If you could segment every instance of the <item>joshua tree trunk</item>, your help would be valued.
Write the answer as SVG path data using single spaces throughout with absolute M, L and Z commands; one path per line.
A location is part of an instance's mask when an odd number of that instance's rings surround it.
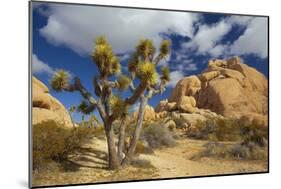
M 122 119 L 121 124 L 119 129 L 119 133 L 118 148 L 118 157 L 120 163 L 123 159 L 122 155 L 123 153 L 125 138 L 125 132 L 126 128 L 125 119 Z
M 118 159 L 115 145 L 114 138 L 114 134 L 113 129 L 111 124 L 107 123 L 105 127 L 105 131 L 107 140 L 108 150 L 108 155 L 109 169 L 115 170 L 113 169 L 118 169 L 120 164 L 119 159 Z
M 135 129 L 133 137 L 131 142 L 127 153 L 126 156 L 122 162 L 122 166 L 126 166 L 126 165 L 130 164 L 130 163 L 135 151 L 137 143 L 139 139 L 140 134 L 142 129 L 142 125 L 144 113 L 145 107 L 147 104 L 147 98 L 143 95 L 141 95 L 140 100 L 140 106 L 138 114 L 136 129 Z

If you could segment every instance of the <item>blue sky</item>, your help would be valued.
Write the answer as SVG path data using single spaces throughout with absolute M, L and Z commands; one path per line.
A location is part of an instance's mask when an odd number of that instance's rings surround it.
M 197 74 L 207 67 L 208 60 L 219 58 L 229 58 L 236 55 L 241 57 L 244 62 L 258 70 L 268 77 L 268 36 L 267 23 L 268 21 L 266 17 L 257 17 L 230 15 L 209 13 L 196 13 L 163 11 L 116 8 L 74 5 L 45 3 L 39 3 L 33 2 L 32 16 L 33 26 L 32 73 L 50 88 L 49 81 L 55 70 L 60 69 L 67 70 L 73 76 L 79 76 L 82 82 L 89 91 L 92 91 L 92 79 L 97 73 L 96 67 L 89 55 L 93 48 L 95 36 L 105 35 L 113 47 L 114 51 L 120 58 L 124 71 L 126 71 L 126 66 L 129 56 L 139 39 L 144 38 L 148 38 L 153 40 L 157 47 L 163 39 L 169 39 L 172 43 L 171 53 L 166 61 L 161 62 L 158 69 L 162 66 L 169 66 L 171 73 L 171 80 L 164 94 L 153 97 L 148 103 L 155 107 L 159 101 L 169 97 L 171 91 L 179 79 L 193 74 Z M 72 105 L 77 105 L 81 102 L 82 98 L 78 93 L 56 93 L 50 89 L 50 93 L 59 100 L 68 108 Z M 75 120 L 81 120 L 81 115 L 77 113 L 73 116 Z M 123 96 L 131 95 L 128 93 L 124 93 Z

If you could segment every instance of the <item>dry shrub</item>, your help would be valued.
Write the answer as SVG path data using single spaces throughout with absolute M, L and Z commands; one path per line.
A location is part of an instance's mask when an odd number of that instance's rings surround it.
M 63 127 L 63 125 L 58 125 L 56 122 L 52 121 L 47 121 L 42 123 L 34 125 L 33 126 L 33 169 L 37 168 L 42 164 L 49 159 L 53 158 L 58 157 L 65 153 L 66 148 L 67 144 L 66 145 L 66 140 L 70 135 L 71 137 L 71 129 Z
M 176 141 L 175 140 L 172 132 L 166 127 L 160 124 L 156 123 L 150 123 L 150 124 L 144 127 L 142 131 L 141 137 L 141 140 L 147 141 L 147 142 L 151 148 L 169 147 L 175 145 Z
M 196 138 L 211 140 L 212 141 L 204 145 L 205 149 L 199 156 L 211 157 L 228 158 L 242 159 L 255 160 L 263 160 L 267 158 L 268 154 L 268 128 L 255 122 L 256 121 L 251 122 L 243 123 L 238 120 L 210 120 L 206 122 L 199 122 L 196 127 L 198 132 L 191 135 Z M 239 141 L 239 143 L 234 145 L 228 146 L 213 141 Z
M 196 125 L 191 130 L 190 128 L 187 132 L 187 136 L 197 139 L 216 141 L 240 141 L 242 140 L 246 142 L 253 141 L 261 145 L 264 144 L 265 139 L 267 139 L 268 132 L 267 131 L 267 127 L 258 124 L 254 122 L 249 122 L 248 124 L 242 123 L 238 120 L 226 119 L 209 119 L 205 121 L 197 121 Z
M 225 145 L 217 142 L 210 142 L 205 145 L 204 144 L 205 149 L 194 157 L 192 158 L 201 157 L 213 157 L 217 158 L 234 159 L 255 160 L 263 160 L 267 159 L 268 155 L 268 152 L 267 147 L 262 147 L 253 142 L 246 144 Z
M 142 159 L 138 158 L 133 158 L 131 162 L 131 165 L 138 168 L 154 168 L 154 167 L 149 160 Z
M 103 133 L 103 128 L 96 128 L 92 127 L 90 128 L 81 126 L 73 128 L 66 128 L 62 125 L 58 125 L 55 121 L 47 121 L 40 124 L 33 125 L 33 169 L 37 169 L 45 166 L 47 162 L 50 162 L 50 160 L 60 160 L 65 159 L 67 155 L 87 142 L 94 136 L 99 136 L 102 131 Z

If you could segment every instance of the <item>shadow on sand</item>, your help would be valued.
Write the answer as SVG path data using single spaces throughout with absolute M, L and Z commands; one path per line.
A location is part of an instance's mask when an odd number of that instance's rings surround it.
M 73 172 L 77 171 L 81 168 L 85 168 L 102 169 L 106 169 L 108 168 L 107 163 L 107 159 L 108 157 L 106 153 L 102 151 L 97 150 L 92 148 L 79 148 L 72 156 L 62 160 L 57 160 L 63 170 L 64 171 L 69 172 Z

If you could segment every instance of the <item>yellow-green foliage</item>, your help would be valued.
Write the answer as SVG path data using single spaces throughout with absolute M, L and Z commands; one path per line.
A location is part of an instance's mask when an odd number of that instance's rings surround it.
M 120 73 L 120 65 L 118 57 L 114 55 L 112 48 L 108 42 L 107 41 L 105 37 L 101 36 L 99 37 L 97 37 L 95 43 L 95 48 L 92 54 L 92 57 L 96 65 L 97 65 L 102 76 L 109 76 L 111 75 Z
M 68 86 L 70 76 L 68 72 L 63 70 L 59 70 L 55 72 L 52 79 L 51 79 L 50 83 L 53 89 L 58 92 L 63 90 L 64 88 Z
M 139 62 L 139 58 L 137 52 L 134 52 L 131 57 L 128 64 L 128 70 L 133 73 L 135 73 L 137 69 L 137 66 Z
M 138 54 L 144 58 L 144 59 L 149 58 L 153 56 L 155 52 L 155 48 L 152 41 L 153 40 L 143 39 L 139 41 L 139 43 L 136 48 Z
M 169 82 L 170 80 L 170 71 L 168 67 L 162 67 L 161 72 L 162 70 L 162 73 L 161 80 L 165 82 Z
M 124 75 L 120 75 L 117 80 L 118 85 L 118 89 L 123 90 L 127 89 L 129 86 L 131 82 L 130 78 L 128 78 L 128 77 Z
M 143 82 L 146 82 L 152 85 L 156 84 L 157 82 L 158 76 L 155 66 L 156 65 L 150 62 L 143 62 L 138 64 L 137 75 Z
M 126 114 L 128 112 L 128 108 L 124 101 L 118 96 L 114 95 L 111 95 L 109 101 L 110 106 L 113 113 L 114 112 L 116 115 L 117 113 L 120 117 L 122 114 Z
M 169 46 L 170 48 L 170 41 L 166 40 L 163 40 L 160 47 L 160 52 L 164 59 L 168 54 L 169 54 L 170 50 Z

